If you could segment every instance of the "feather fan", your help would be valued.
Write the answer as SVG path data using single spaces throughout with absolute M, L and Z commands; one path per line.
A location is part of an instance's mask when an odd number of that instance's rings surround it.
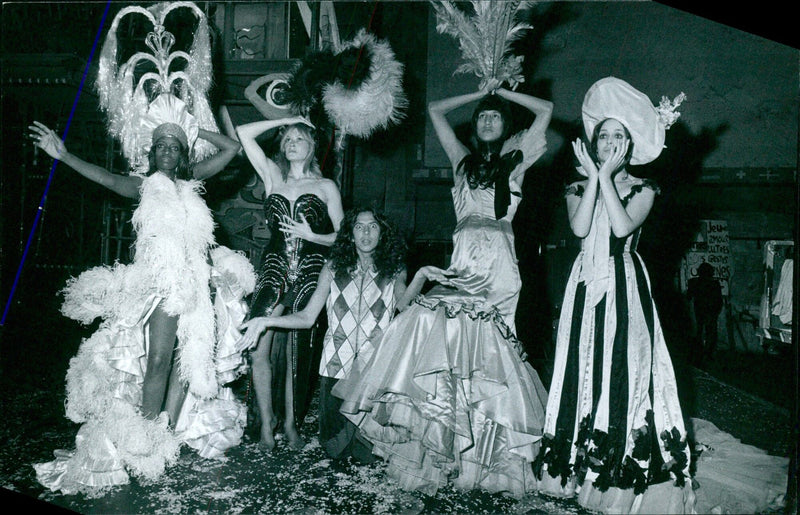
M 453 2 L 444 0 L 430 0 L 437 18 L 437 32 L 455 37 L 458 41 L 464 62 L 453 73 L 473 73 L 481 79 L 480 87 L 483 88 L 490 79 L 497 79 L 502 83 L 506 81 L 513 90 L 523 80 L 521 63 L 524 57 L 511 55 L 511 44 L 523 36 L 526 30 L 533 28 L 529 23 L 514 20 L 518 13 L 530 7 L 533 2 L 517 0 L 474 0 L 470 2 L 474 12 L 469 14 L 456 7 Z

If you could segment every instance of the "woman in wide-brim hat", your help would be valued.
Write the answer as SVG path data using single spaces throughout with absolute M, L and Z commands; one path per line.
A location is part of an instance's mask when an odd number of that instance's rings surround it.
M 689 477 L 689 452 L 674 372 L 652 297 L 648 273 L 636 249 L 641 227 L 652 207 L 659 189 L 653 181 L 633 176 L 627 166 L 647 163 L 658 157 L 664 145 L 665 129 L 677 116 L 672 105 L 662 113 L 651 102 L 648 97 L 620 79 L 609 77 L 597 81 L 588 91 L 581 110 L 589 147 L 579 138 L 572 145 L 584 179 L 568 186 L 566 196 L 570 227 L 583 243 L 567 283 L 558 329 L 554 369 L 545 418 L 543 446 L 534 465 L 543 492 L 565 496 L 577 494 L 580 503 L 589 508 L 608 512 L 679 513 L 691 510 L 692 494 Z

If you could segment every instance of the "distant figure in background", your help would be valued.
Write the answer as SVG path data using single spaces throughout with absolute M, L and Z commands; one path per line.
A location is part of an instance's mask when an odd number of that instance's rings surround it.
M 704 262 L 697 267 L 698 276 L 689 280 L 687 287 L 687 299 L 692 303 L 696 326 L 692 350 L 692 356 L 694 364 L 700 364 L 706 360 L 712 359 L 717 344 L 717 328 L 718 318 L 723 306 L 723 300 L 720 282 L 714 278 L 714 267 L 708 263 Z

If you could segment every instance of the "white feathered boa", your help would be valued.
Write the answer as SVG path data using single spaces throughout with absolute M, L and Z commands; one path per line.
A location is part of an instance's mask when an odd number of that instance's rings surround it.
M 173 181 L 158 172 L 144 179 L 141 188 L 141 200 L 133 215 L 132 221 L 137 235 L 133 264 L 95 267 L 70 280 L 63 291 L 62 314 L 86 324 L 101 316 L 106 322 L 118 321 L 127 325 L 141 319 L 148 300 L 156 296 L 161 298 L 160 307 L 169 314 L 178 316 L 178 364 L 180 376 L 193 394 L 203 399 L 213 398 L 218 391 L 215 363 L 215 317 L 210 288 L 211 266 L 206 259 L 214 241 L 213 235 L 214 223 L 210 210 L 200 196 L 202 185 L 199 181 Z M 228 275 L 236 279 L 246 294 L 256 282 L 252 266 L 244 256 L 223 247 L 217 247 L 212 252 Z
M 238 327 L 247 312 L 243 297 L 253 291 L 256 277 L 252 264 L 244 255 L 224 247 L 213 247 L 213 218 L 200 196 L 201 184 L 194 181 L 173 181 L 158 173 L 143 180 L 140 203 L 132 217 L 137 234 L 133 264 L 95 267 L 68 281 L 64 291 L 63 315 L 89 325 L 97 317 L 104 319 L 97 330 L 82 342 L 77 354 L 71 359 L 66 379 L 66 417 L 81 425 L 72 451 L 57 451 L 55 461 L 34 464 L 38 481 L 51 490 L 66 493 L 84 492 L 92 497 L 102 495 L 109 486 L 128 483 L 128 472 L 151 480 L 160 476 L 168 465 L 176 462 L 182 442 L 196 449 L 204 457 L 220 457 L 228 447 L 239 444 L 247 413 L 225 385 L 247 369 L 241 354 L 235 351 Z M 189 387 L 192 410 L 183 421 L 179 416 L 180 432 L 171 430 L 163 416 L 149 421 L 139 414 L 143 381 L 146 370 L 146 336 L 149 317 L 156 305 L 178 317 L 179 359 L 180 374 Z M 214 286 L 216 307 L 212 306 L 210 282 Z

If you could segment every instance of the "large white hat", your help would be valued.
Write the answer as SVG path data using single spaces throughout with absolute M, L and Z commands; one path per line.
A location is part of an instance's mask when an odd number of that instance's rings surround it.
M 587 138 L 591 138 L 593 132 L 598 123 L 610 118 L 616 119 L 625 126 L 630 133 L 634 147 L 630 163 L 634 165 L 646 164 L 657 158 L 664 148 L 665 130 L 681 115 L 674 110 L 686 96 L 682 93 L 671 103 L 665 96 L 658 107 L 654 106 L 647 95 L 639 91 L 623 80 L 613 77 L 606 77 L 595 82 L 586 93 L 582 108 L 582 117 Z

